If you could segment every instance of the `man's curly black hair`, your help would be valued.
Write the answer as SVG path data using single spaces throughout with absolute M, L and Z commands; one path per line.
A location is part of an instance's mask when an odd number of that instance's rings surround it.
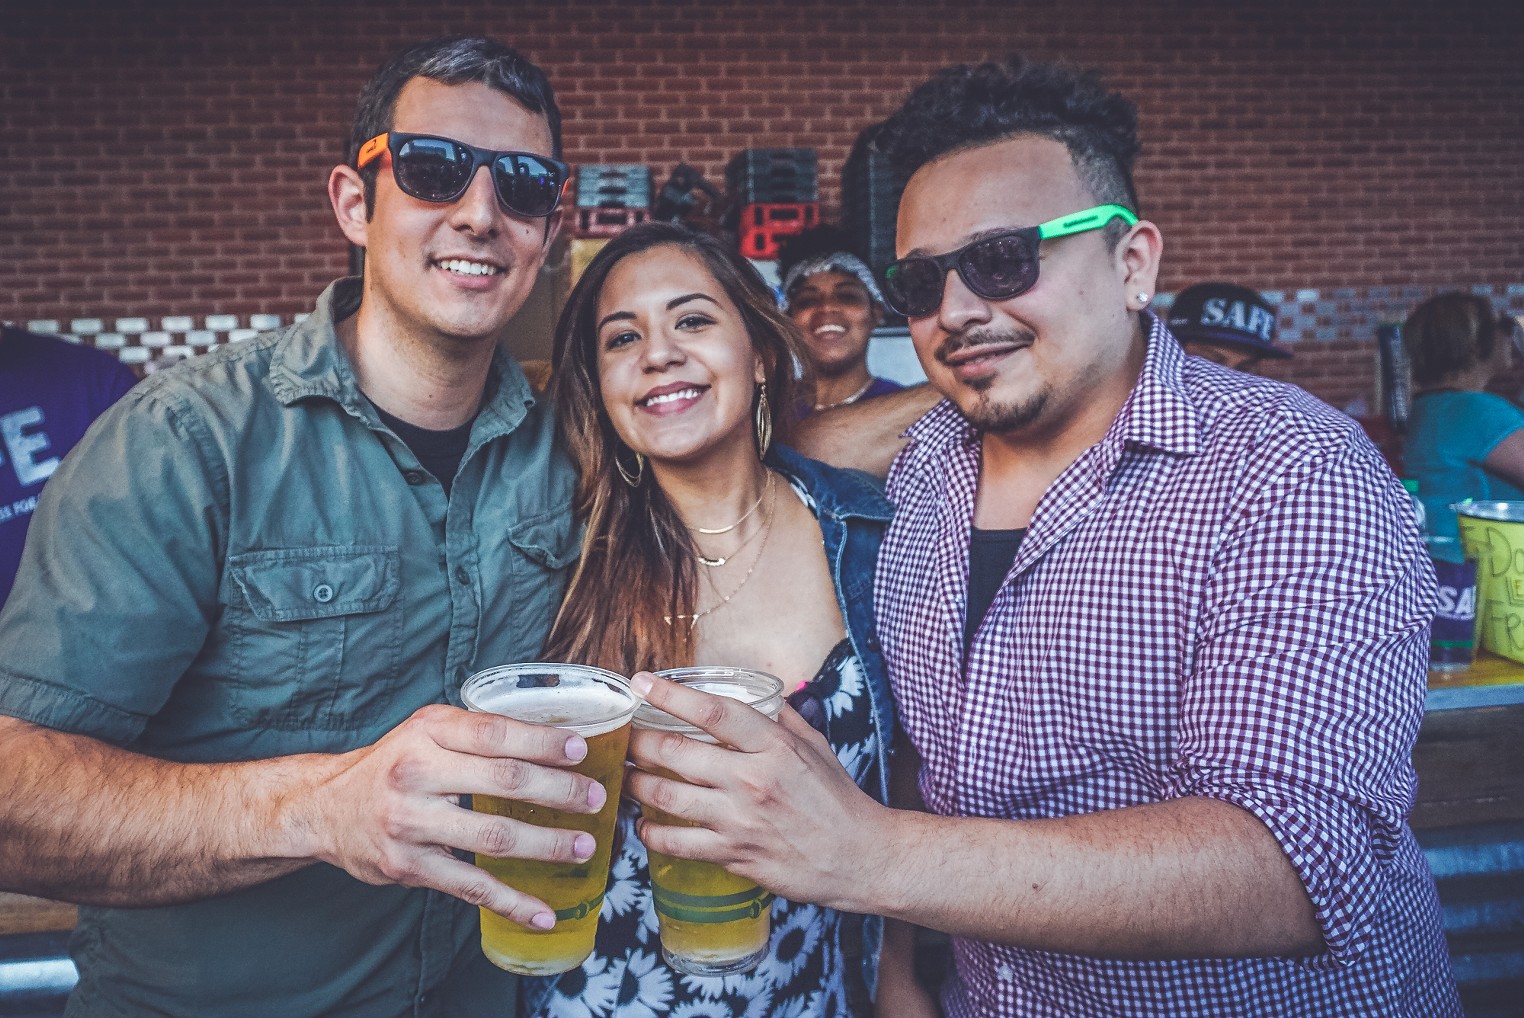
M 887 122 L 875 145 L 906 178 L 925 164 L 951 152 L 1031 133 L 1059 141 L 1068 148 L 1079 176 L 1100 203 L 1119 203 L 1136 212 L 1139 208 L 1131 174 L 1138 148 L 1136 107 L 1130 100 L 1105 88 L 1096 72 L 1077 70 L 1066 65 L 1034 61 L 1015 54 L 1004 61 L 947 67 L 913 90 L 903 106 Z

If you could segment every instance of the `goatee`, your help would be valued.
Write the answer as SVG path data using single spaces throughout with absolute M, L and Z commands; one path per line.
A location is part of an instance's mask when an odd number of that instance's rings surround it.
M 1048 392 L 1044 390 L 1019 403 L 998 403 L 981 394 L 974 406 L 963 409 L 964 416 L 980 432 L 999 434 L 1023 430 L 1040 416 L 1048 400 Z

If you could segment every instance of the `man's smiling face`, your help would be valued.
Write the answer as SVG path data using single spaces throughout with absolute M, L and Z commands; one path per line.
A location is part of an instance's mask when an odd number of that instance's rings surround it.
M 373 215 L 363 226 L 366 260 L 364 300 L 370 313 L 391 332 L 427 342 L 495 341 L 526 300 L 546 254 L 546 221 L 510 213 L 499 204 L 488 167 L 480 167 L 466 192 L 453 203 L 431 203 L 406 195 L 396 185 L 387 156 L 378 175 Z M 395 107 L 393 131 L 441 136 L 489 149 L 552 155 L 551 131 L 544 117 L 528 110 L 511 97 L 482 83 L 449 85 L 419 77 L 404 85 Z
M 909 319 L 915 349 L 930 382 L 983 431 L 1010 435 L 1062 432 L 1094 412 L 1097 392 L 1127 392 L 1135 379 L 1141 351 L 1134 342 L 1135 319 L 1127 306 L 1129 271 L 1124 258 L 1098 230 L 1041 242 L 1039 277 L 1030 290 L 1005 300 L 986 299 L 971 291 L 955 271 L 946 274 L 941 305 L 929 315 Z M 1086 209 L 1100 201 L 1081 180 L 1068 149 L 1060 142 L 1032 134 L 951 152 L 923 166 L 911 177 L 900 203 L 897 234 L 899 255 L 942 255 L 994 232 L 1025 228 Z M 1152 273 L 1143 288 L 1152 291 Z

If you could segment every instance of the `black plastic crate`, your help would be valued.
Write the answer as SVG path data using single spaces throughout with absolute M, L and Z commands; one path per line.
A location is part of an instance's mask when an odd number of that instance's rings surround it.
M 843 167 L 842 180 L 843 223 L 858 250 L 865 253 L 872 268 L 877 272 L 894 259 L 896 218 L 900 198 L 907 179 L 892 168 L 886 156 L 876 150 L 873 144 L 883 125 L 873 124 L 859 135 Z
M 652 196 L 652 181 L 650 168 L 642 164 L 586 164 L 577 167 L 576 186 L 576 203 L 578 208 L 629 208 L 650 209 Z
M 818 163 L 815 150 L 810 148 L 750 148 L 743 150 L 727 164 L 726 175 L 727 189 L 737 204 L 796 204 L 818 200 Z

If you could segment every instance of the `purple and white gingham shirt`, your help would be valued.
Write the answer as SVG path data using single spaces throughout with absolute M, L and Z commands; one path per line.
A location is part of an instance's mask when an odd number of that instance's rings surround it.
M 922 756 L 921 792 L 934 814 L 1016 819 L 1061 817 L 1197 795 L 1231 801 L 1263 820 L 1305 883 L 1324 933 L 1326 951 L 1308 958 L 1113 960 L 954 939 L 957 972 L 943 1002 L 950 1016 L 1427 1016 L 1460 1014 L 1430 872 L 1405 820 L 1417 785 L 1409 756 L 1422 718 L 1434 583 L 1406 495 L 1354 422 L 1292 386 L 1238 374 L 1185 354 L 1161 322 L 1149 315 L 1149 345 L 1140 379 L 1104 438 L 1064 471 L 1041 498 L 1009 574 L 962 658 L 970 534 L 980 458 L 979 435 L 946 401 L 915 425 L 888 481 L 897 512 L 877 561 L 877 622 L 905 729 Z

